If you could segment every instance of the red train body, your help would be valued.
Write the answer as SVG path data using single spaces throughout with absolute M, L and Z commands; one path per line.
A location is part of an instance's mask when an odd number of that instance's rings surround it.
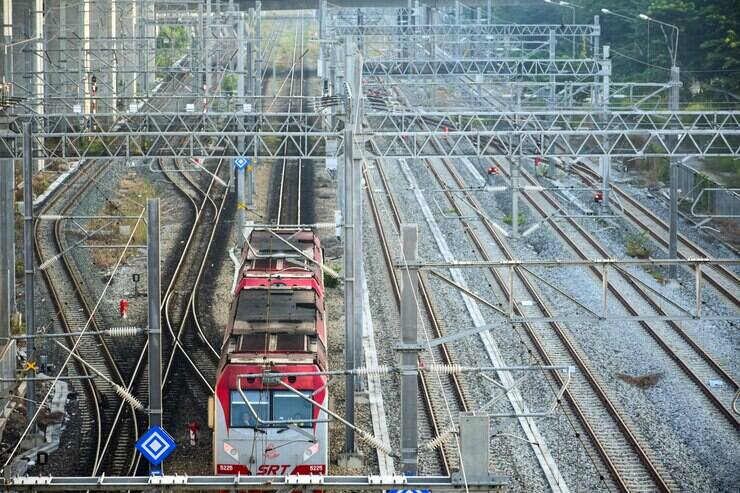
M 216 382 L 213 415 L 214 437 L 214 465 L 216 474 L 280 475 L 293 474 L 326 474 L 328 458 L 328 426 L 326 413 L 307 398 L 323 406 L 328 404 L 327 380 L 325 376 L 313 375 L 279 378 L 245 377 L 270 372 L 284 373 L 299 372 L 313 373 L 327 369 L 325 308 L 322 270 L 323 254 L 318 237 L 311 230 L 254 230 L 248 237 L 242 259 L 240 275 L 231 305 Z

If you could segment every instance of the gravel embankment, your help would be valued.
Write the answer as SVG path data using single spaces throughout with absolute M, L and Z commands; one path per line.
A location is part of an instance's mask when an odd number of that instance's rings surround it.
M 570 330 L 590 359 L 591 368 L 608 384 L 625 409 L 629 410 L 650 447 L 654 449 L 680 485 L 687 491 L 728 491 L 738 480 L 737 435 L 725 418 L 721 417 L 698 390 L 677 368 L 636 323 L 602 322 L 593 321 L 569 325 Z M 601 306 L 601 286 L 589 273 L 572 269 L 540 269 L 537 273 L 567 292 L 576 293 L 580 301 L 588 306 L 597 307 Z M 517 258 L 572 258 L 573 254 L 546 228 L 541 228 L 526 240 L 512 242 Z M 616 229 L 602 229 L 596 221 L 584 221 L 585 225 L 616 258 L 625 258 L 624 233 L 629 227 L 618 222 Z M 656 289 L 691 306 L 689 289 L 685 287 L 677 290 L 664 287 L 643 271 L 632 269 L 633 273 Z M 488 215 L 498 219 L 511 210 L 508 194 L 498 193 L 493 201 L 484 202 Z M 550 290 L 542 288 L 556 303 L 559 313 L 566 316 L 583 316 L 570 304 L 559 298 Z M 657 380 L 644 388 L 620 379 L 619 374 L 634 377 L 653 376 Z M 702 325 L 705 338 L 721 322 L 693 322 L 683 326 Z M 649 313 L 649 308 L 644 301 L 630 298 L 640 313 Z M 609 312 L 621 315 L 627 314 L 611 300 Z M 724 342 L 737 349 L 737 334 Z M 612 275 L 609 279 L 622 289 L 629 289 Z M 710 302 L 710 309 L 723 310 L 722 304 Z M 690 286 L 690 280 L 681 274 L 683 286 Z M 473 182 L 465 168 L 461 167 L 468 183 Z

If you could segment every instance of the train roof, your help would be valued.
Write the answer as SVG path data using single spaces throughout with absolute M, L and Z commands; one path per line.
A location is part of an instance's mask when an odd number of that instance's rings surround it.
M 263 332 L 290 334 L 302 334 L 311 335 L 316 333 L 316 321 L 317 311 L 323 311 L 320 305 L 320 300 L 316 292 L 310 288 L 298 289 L 294 287 L 287 289 L 281 289 L 272 287 L 263 289 L 247 289 L 239 291 L 233 326 L 232 335 L 253 334 Z
M 256 229 L 251 232 L 246 241 L 245 260 L 253 260 L 263 258 L 275 258 L 306 257 L 316 261 L 315 254 L 317 238 L 314 232 L 310 230 L 272 230 Z

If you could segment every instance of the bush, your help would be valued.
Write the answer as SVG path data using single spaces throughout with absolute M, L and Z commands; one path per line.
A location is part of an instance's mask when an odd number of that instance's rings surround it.
M 637 234 L 628 234 L 625 239 L 625 247 L 628 255 L 635 258 L 648 258 L 652 253 L 652 249 L 649 243 L 649 240 L 645 231 Z
M 236 75 L 232 74 L 226 74 L 222 81 L 222 91 L 226 93 L 234 93 L 237 89 L 237 83 L 238 81 Z

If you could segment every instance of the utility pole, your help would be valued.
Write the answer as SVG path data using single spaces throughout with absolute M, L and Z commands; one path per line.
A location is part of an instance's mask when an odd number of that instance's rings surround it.
M 161 318 L 160 238 L 160 222 L 159 218 L 160 206 L 158 198 L 149 198 L 147 202 L 147 259 L 148 291 L 148 357 L 149 387 L 148 391 L 149 423 L 150 428 L 154 426 L 162 426 L 162 373 Z M 162 464 L 156 466 L 150 464 L 150 475 L 163 475 Z
M 242 105 L 245 100 L 245 61 L 248 51 L 245 44 L 245 20 L 243 15 L 240 11 L 237 26 L 237 41 L 238 45 L 237 58 L 237 99 Z M 232 174 L 236 167 L 237 181 L 236 187 L 237 195 L 237 208 L 238 222 L 237 245 L 241 250 L 244 240 L 243 235 L 246 222 L 245 185 L 245 168 L 232 165 Z M 237 145 L 240 156 L 244 156 L 245 152 L 245 137 L 241 134 L 237 139 Z M 243 113 L 244 107 L 236 109 Z M 243 118 L 250 118 L 246 114 Z
M 356 278 L 354 256 L 354 227 L 352 210 L 354 201 L 352 181 L 353 168 L 352 163 L 352 145 L 353 135 L 352 126 L 347 122 L 344 132 L 344 161 L 343 165 L 344 185 L 343 210 L 344 232 L 344 271 L 345 299 L 344 306 L 345 326 L 344 357 L 346 370 L 355 369 L 354 352 L 354 341 L 355 333 L 353 325 L 354 319 L 354 292 L 356 288 Z M 355 383 L 353 374 L 347 374 L 345 378 L 345 417 L 349 423 L 354 424 L 354 393 Z M 354 429 L 346 426 L 345 443 L 345 454 L 350 455 L 355 453 L 355 444 Z
M 600 53 L 600 23 L 599 16 L 595 14 L 594 19 L 594 23 L 592 33 L 592 55 L 594 58 L 598 58 Z
M 519 149 L 516 155 L 513 152 L 510 158 L 511 168 L 510 166 L 511 175 L 512 205 L 512 238 L 518 238 L 519 232 L 519 223 L 518 219 L 519 213 L 519 171 L 522 160 L 521 138 L 517 137 L 514 141 L 519 142 Z M 519 117 L 518 112 L 521 111 L 521 86 L 517 85 L 516 88 L 515 110 L 517 113 L 515 117 L 515 125 L 518 130 L 519 127 Z
M 669 171 L 670 203 L 669 234 L 669 259 L 677 259 L 678 214 L 678 171 L 679 161 L 674 158 L 670 158 Z M 679 67 L 674 64 L 671 68 L 670 91 L 670 97 L 669 102 L 671 111 L 678 111 L 679 107 L 680 73 Z M 677 274 L 677 265 L 672 263 L 669 267 L 669 278 L 675 281 Z M 675 140 L 669 139 L 673 142 Z
M 606 123 L 609 117 L 608 112 L 608 107 L 610 87 L 610 74 L 611 70 L 610 47 L 606 44 L 603 48 L 603 62 L 601 66 L 603 71 L 602 92 L 601 98 L 602 108 L 602 117 Z M 608 154 L 610 143 L 607 135 L 604 140 L 605 153 L 601 157 L 602 179 L 602 201 L 604 207 L 608 207 L 609 203 L 610 178 L 611 166 L 611 156 Z
M 34 258 L 32 233 L 33 229 L 33 191 L 32 187 L 33 169 L 31 129 L 31 122 L 23 122 L 23 158 L 24 170 L 23 174 L 24 186 L 24 274 L 26 334 L 31 337 L 35 334 L 34 307 L 34 299 L 33 295 L 34 287 Z M 32 424 L 35 413 L 35 382 L 33 377 L 27 380 L 27 421 Z M 34 338 L 28 338 L 26 347 L 27 361 L 36 361 Z M 35 432 L 35 422 L 30 432 Z
M 400 317 L 401 327 L 400 355 L 401 385 L 400 393 L 401 401 L 401 473 L 407 476 L 417 476 L 418 439 L 417 412 L 418 386 L 417 382 L 418 376 L 418 315 L 416 302 L 418 291 L 418 270 L 413 267 L 403 267 L 402 275 Z M 416 224 L 402 224 L 401 229 L 401 236 L 403 256 L 405 263 L 414 263 L 417 259 L 418 228 Z
M 11 309 L 10 298 L 13 288 L 10 284 L 11 276 L 9 271 L 13 267 L 11 263 L 11 253 L 8 249 L 8 237 L 13 231 L 8 223 L 8 215 L 5 209 L 8 205 L 8 196 L 12 191 L 12 172 L 14 164 L 12 159 L 2 159 L 0 162 L 0 205 L 3 209 L 0 213 L 0 336 L 5 342 L 9 339 L 11 335 L 10 313 Z
M 556 78 L 554 74 L 549 76 L 549 102 L 550 110 L 554 110 L 556 99 Z M 549 58 L 550 62 L 554 63 L 556 54 L 556 40 L 555 31 L 551 29 L 549 32 L 548 46 L 549 48 Z
M 44 29 L 45 25 L 43 9 L 44 0 L 34 0 L 33 15 L 33 37 L 37 39 L 34 43 L 34 49 L 36 53 L 32 55 L 33 74 L 32 91 L 34 98 L 36 99 L 35 110 L 38 114 L 44 114 L 44 82 L 45 78 L 44 69 L 44 63 L 45 59 L 42 55 L 45 51 L 45 45 L 46 41 Z M 36 164 L 37 168 L 40 170 L 44 168 L 44 161 L 39 159 Z
M 354 159 L 354 146 L 353 137 L 356 130 L 355 126 L 360 124 L 359 99 L 360 82 L 356 70 L 362 66 L 357 63 L 356 49 L 351 36 L 346 36 L 344 45 L 345 107 L 345 116 L 343 174 L 342 217 L 344 224 L 344 239 L 345 302 L 344 306 L 345 326 L 345 369 L 350 370 L 359 366 L 362 359 L 361 343 L 362 333 L 362 298 L 361 294 L 362 240 L 361 189 L 362 179 L 360 161 Z M 348 374 L 345 381 L 346 407 L 345 411 L 347 422 L 354 424 L 354 410 L 355 392 L 361 389 L 361 383 L 357 382 L 354 375 Z M 354 429 L 346 427 L 344 458 L 348 465 L 352 459 L 360 459 L 356 453 Z
M 325 66 L 326 62 L 325 57 L 326 50 L 324 44 L 326 41 L 326 19 L 325 17 L 327 6 L 326 0 L 319 0 L 317 13 L 318 23 L 319 45 L 318 61 L 317 70 L 317 74 L 320 79 L 326 79 Z M 323 87 L 322 92 L 323 94 Z
M 14 176 L 14 160 L 2 160 L 0 164 L 0 203 L 2 220 L 0 222 L 0 240 L 2 244 L 0 267 L 3 278 L 1 282 L 2 288 L 0 295 L 4 298 L 0 305 L 0 322 L 3 326 L 2 332 L 4 336 L 7 328 L 7 336 L 10 336 L 10 315 L 15 312 L 15 234 L 13 198 Z M 3 82 L 6 86 L 1 88 L 9 99 L 14 95 L 13 64 L 13 47 L 9 46 L 13 41 L 13 2 L 9 0 L 2 0 L 3 14 L 3 71 Z M 3 123 L 9 123 L 8 119 Z
M 256 64 L 254 72 L 255 78 L 255 95 L 258 96 L 257 103 L 255 110 L 260 115 L 262 111 L 262 100 L 258 97 L 262 95 L 262 66 L 261 37 L 261 0 L 257 0 L 255 3 L 255 42 Z M 256 153 L 257 146 L 255 146 L 255 151 Z
M 599 37 L 599 15 L 594 15 L 594 23 L 591 42 L 592 52 L 592 56 L 595 60 L 599 60 L 601 52 Z M 596 75 L 593 80 L 593 84 L 591 88 L 591 106 L 595 108 L 600 100 L 598 75 Z
M 362 202 L 362 175 L 361 148 L 358 147 L 359 152 L 352 151 L 353 158 L 351 162 L 352 171 L 351 176 L 352 181 L 351 185 L 353 198 L 351 212 L 353 216 L 352 220 L 354 227 L 352 239 L 354 246 L 353 256 L 355 279 L 355 287 L 352 299 L 353 307 L 353 329 L 354 337 L 353 346 L 355 366 L 361 366 L 363 360 L 362 341 L 364 330 L 364 323 L 362 311 L 362 292 L 359 288 L 362 284 L 363 239 L 362 238 L 363 225 Z M 362 90 L 362 56 L 359 52 L 356 45 L 353 45 L 348 36 L 347 41 L 346 61 L 347 83 L 351 90 L 352 97 L 350 101 L 352 108 L 348 120 L 353 127 L 356 134 L 361 132 L 362 120 L 362 106 L 361 102 Z M 360 378 L 355 378 L 355 392 L 360 392 L 364 390 L 364 381 Z M 348 145 L 354 146 L 354 141 L 349 141 Z
M 203 46 L 204 52 L 205 74 L 204 85 L 205 87 L 204 96 L 208 95 L 209 91 L 214 94 L 216 93 L 215 88 L 211 88 L 212 80 L 211 72 L 212 70 L 211 51 L 209 38 L 211 34 L 212 10 L 212 4 L 211 0 L 206 0 L 206 6 L 205 27 L 203 35 Z

